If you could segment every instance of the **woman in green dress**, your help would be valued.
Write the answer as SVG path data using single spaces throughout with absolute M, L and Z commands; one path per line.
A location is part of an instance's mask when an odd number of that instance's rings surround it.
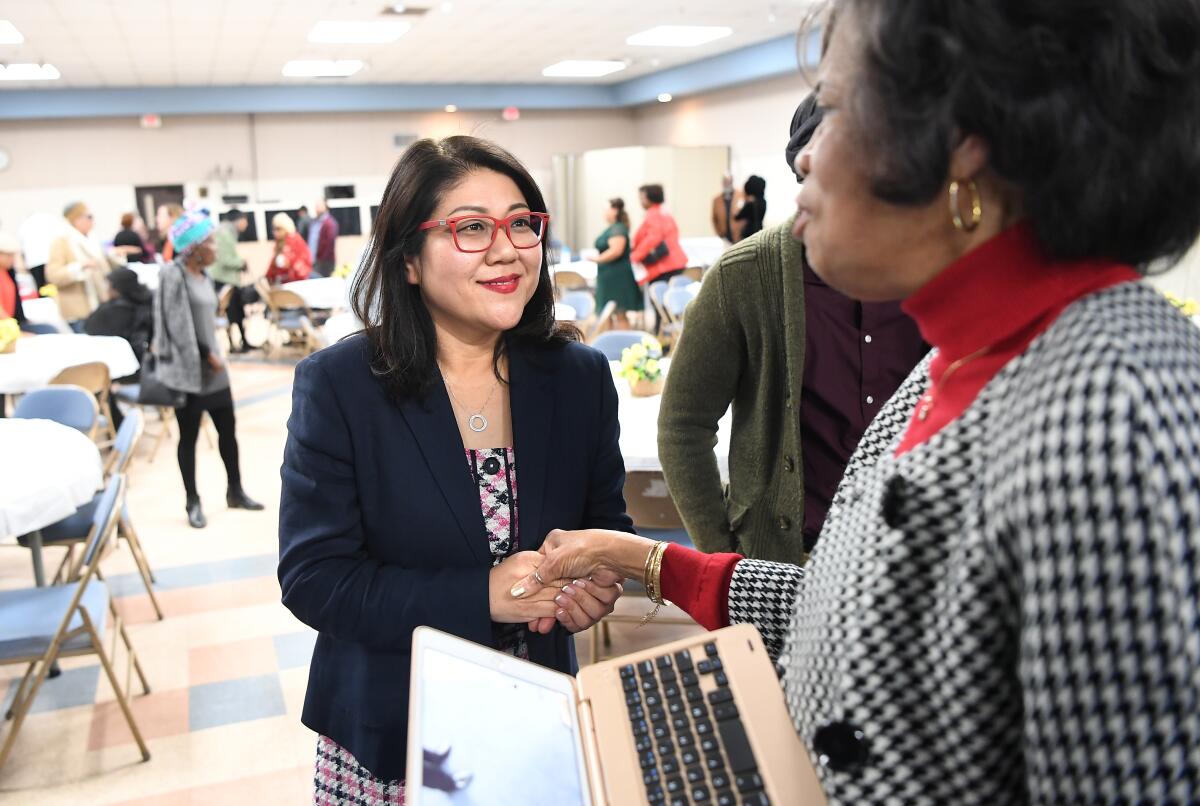
M 612 198 L 604 215 L 609 225 L 596 240 L 595 247 L 601 253 L 594 259 L 598 265 L 598 274 L 596 286 L 596 305 L 600 311 L 611 300 L 616 302 L 616 310 L 612 321 L 615 328 L 629 329 L 628 312 L 640 312 L 644 305 L 642 294 L 635 280 L 630 259 L 630 235 L 629 218 L 621 198 Z

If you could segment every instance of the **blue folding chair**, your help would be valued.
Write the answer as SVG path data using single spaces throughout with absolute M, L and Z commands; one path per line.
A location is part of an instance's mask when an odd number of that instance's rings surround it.
M 669 288 L 664 297 L 664 306 L 672 318 L 675 323 L 681 322 L 686 308 L 695 298 L 691 291 L 687 288 L 681 287 Z
M 71 515 L 40 530 L 43 546 L 60 546 L 68 549 L 54 578 L 55 584 L 63 579 L 72 561 L 75 546 L 86 542 L 98 507 L 105 494 L 100 492 Z M 154 576 L 129 514 L 126 502 L 122 497 L 118 522 L 118 535 L 126 540 L 158 619 L 162 620 L 164 616 L 153 589 Z M 125 475 L 143 431 L 143 416 L 141 411 L 135 409 L 126 418 L 118 432 L 109 460 L 108 473 Z M 28 545 L 26 536 L 20 536 L 17 541 L 22 545 Z
M 150 760 L 149 750 L 138 728 L 128 701 L 131 672 L 135 670 L 146 695 L 150 689 L 122 620 L 100 575 L 99 563 L 110 547 L 124 490 L 124 476 L 113 474 L 95 509 L 84 551 L 70 577 L 72 584 L 0 591 L 0 665 L 28 664 L 27 669 L 16 690 L 11 707 L 12 724 L 0 750 L 0 768 L 6 762 L 21 727 L 43 682 L 57 659 L 94 654 L 100 661 L 144 759 Z M 103 641 L 110 616 L 114 633 L 122 639 L 127 655 L 126 686 L 122 687 Z
M 580 291 L 576 290 L 564 294 L 561 300 L 562 303 L 571 306 L 576 312 L 576 321 L 581 322 L 590 318 L 595 311 L 595 300 L 592 294 L 587 291 Z
M 591 346 L 602 352 L 609 361 L 619 361 L 622 357 L 623 350 L 641 342 L 644 337 L 651 334 L 640 331 L 627 330 L 625 331 L 607 331 L 596 337 Z
M 13 413 L 14 418 L 37 419 L 47 419 L 75 429 L 93 439 L 99 419 L 99 406 L 94 396 L 83 388 L 71 385 L 61 385 L 34 390 L 23 395 L 15 406 Z

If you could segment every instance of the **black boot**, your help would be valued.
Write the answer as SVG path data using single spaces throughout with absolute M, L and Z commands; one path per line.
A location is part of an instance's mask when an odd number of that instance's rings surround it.
M 189 525 L 198 529 L 205 528 L 207 524 L 206 519 L 201 507 L 200 498 L 192 498 L 187 501 L 187 514 Z
M 263 505 L 248 497 L 240 485 L 228 487 L 227 494 L 227 504 L 230 508 L 250 510 L 256 511 L 265 509 Z

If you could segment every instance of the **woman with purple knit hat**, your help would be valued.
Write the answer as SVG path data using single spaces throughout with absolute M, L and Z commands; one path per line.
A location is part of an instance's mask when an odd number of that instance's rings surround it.
M 214 223 L 204 212 L 194 211 L 180 216 L 170 227 L 170 239 L 174 246 L 175 260 L 162 268 L 154 315 L 154 345 L 159 377 L 166 387 L 186 393 L 186 404 L 175 411 L 180 433 L 178 460 L 185 488 L 188 523 L 195 528 L 204 528 L 207 522 L 202 509 L 195 479 L 195 449 L 202 416 L 207 411 L 217 429 L 219 451 L 227 473 L 227 505 L 231 508 L 262 510 L 263 506 L 247 496 L 241 485 L 234 409 L 227 366 L 216 336 L 217 298 L 204 270 L 215 261 Z

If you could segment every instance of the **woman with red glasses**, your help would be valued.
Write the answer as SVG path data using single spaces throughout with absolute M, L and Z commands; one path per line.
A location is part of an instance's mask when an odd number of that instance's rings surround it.
M 411 638 L 415 626 L 428 625 L 562 671 L 575 669 L 572 635 L 610 613 L 621 588 L 611 574 L 584 581 L 561 580 L 542 594 L 516 601 L 508 590 L 541 562 L 537 550 L 551 527 L 633 530 L 623 500 L 624 469 L 618 445 L 617 397 L 608 363 L 601 354 L 576 342 L 576 332 L 555 322 L 545 242 L 550 220 L 539 187 L 516 158 L 489 142 L 464 136 L 413 144 L 396 165 L 384 193 L 365 264 L 353 286 L 353 305 L 366 330 L 306 359 L 297 368 L 282 474 L 279 574 L 284 602 L 300 620 L 318 630 L 302 721 L 320 735 L 315 787 L 317 803 L 340 803 L 374 791 L 370 803 L 402 803 L 407 724 Z M 518 743 L 495 753 L 535 751 Z

